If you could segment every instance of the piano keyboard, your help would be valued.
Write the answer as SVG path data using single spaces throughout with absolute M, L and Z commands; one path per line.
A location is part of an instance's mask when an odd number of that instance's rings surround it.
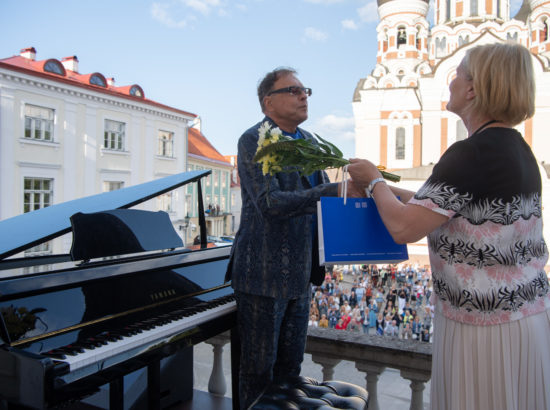
M 212 319 L 236 311 L 236 303 L 232 294 L 207 302 L 203 302 L 191 307 L 181 309 L 126 326 L 123 330 L 104 332 L 94 337 L 66 346 L 49 351 L 40 354 L 50 357 L 55 361 L 63 362 L 69 364 L 70 372 L 58 378 L 67 384 L 146 352 L 150 349 L 169 342 L 188 330 Z

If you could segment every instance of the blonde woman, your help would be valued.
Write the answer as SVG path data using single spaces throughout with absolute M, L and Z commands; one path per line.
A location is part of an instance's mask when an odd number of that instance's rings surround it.
M 499 410 L 550 409 L 550 289 L 544 267 L 548 260 L 548 249 L 542 235 L 541 178 L 536 160 L 528 144 L 514 127 L 534 114 L 535 87 L 531 53 L 518 43 L 482 45 L 469 49 L 457 69 L 456 77 L 451 83 L 448 110 L 460 116 L 469 134 L 469 138 L 457 142 L 447 149 L 424 185 L 415 193 L 386 185 L 374 164 L 356 159 L 348 168 L 356 187 L 369 187 L 385 225 L 397 243 L 414 242 L 427 235 L 433 281 L 435 304 L 431 390 L 431 409 Z

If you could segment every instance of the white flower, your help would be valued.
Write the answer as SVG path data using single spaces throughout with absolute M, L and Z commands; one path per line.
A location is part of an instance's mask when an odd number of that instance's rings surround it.
M 258 134 L 259 132 L 258 149 L 262 147 L 265 139 L 267 134 L 268 135 L 271 128 L 271 125 L 266 121 L 259 127 Z
M 271 130 L 271 135 L 274 136 L 281 136 L 282 134 L 282 130 L 281 132 L 280 128 L 277 127 Z

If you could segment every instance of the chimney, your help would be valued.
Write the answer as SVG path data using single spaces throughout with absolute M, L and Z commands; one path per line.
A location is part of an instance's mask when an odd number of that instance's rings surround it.
M 114 86 L 115 82 L 115 78 L 113 77 L 108 78 L 106 79 L 109 86 Z
M 27 48 L 21 49 L 20 54 L 20 56 L 31 60 L 35 60 L 36 55 L 36 51 L 34 47 L 29 47 Z
M 197 129 L 199 132 L 203 132 L 201 130 L 202 122 L 200 117 L 198 115 L 190 126 L 193 128 Z
M 70 56 L 68 57 L 64 57 L 61 62 L 66 70 L 69 70 L 74 72 L 78 72 L 78 60 L 77 56 Z

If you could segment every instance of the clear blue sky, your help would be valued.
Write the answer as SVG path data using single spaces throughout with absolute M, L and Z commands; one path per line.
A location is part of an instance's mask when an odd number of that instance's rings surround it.
M 149 99 L 197 114 L 203 119 L 203 133 L 223 155 L 236 154 L 237 141 L 242 132 L 263 118 L 256 96 L 256 85 L 265 73 L 278 66 L 294 66 L 303 84 L 313 89 L 309 107 L 309 120 L 302 125 L 338 145 L 347 157 L 354 156 L 354 126 L 351 102 L 357 81 L 371 72 L 376 62 L 378 13 L 375 0 L 99 0 L 92 1 L 43 0 L 0 0 L 0 59 L 19 54 L 20 49 L 33 46 L 37 51 L 37 59 L 58 58 L 75 55 L 79 58 L 79 73 L 101 72 L 105 77 L 114 77 L 117 86 L 139 83 Z M 519 9 L 518 0 L 513 0 L 512 11 Z

